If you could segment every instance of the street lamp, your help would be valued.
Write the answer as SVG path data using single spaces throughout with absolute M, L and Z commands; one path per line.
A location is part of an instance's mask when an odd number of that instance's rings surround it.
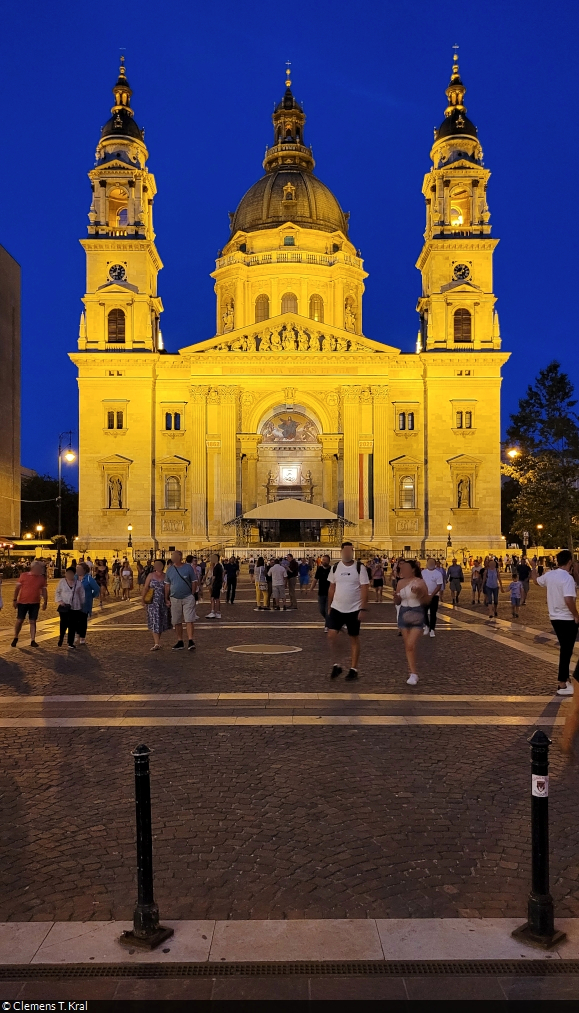
M 538 541 L 542 536 L 543 527 L 543 524 L 539 523 L 536 525 Z
M 447 541 L 447 547 L 450 548 L 452 547 L 451 533 L 452 529 L 452 524 L 447 524 L 447 530 L 448 534 Z
M 62 577 L 61 568 L 61 554 L 62 498 L 61 494 L 62 480 L 62 460 L 63 456 L 67 463 L 71 463 L 75 460 L 76 456 L 72 449 L 72 437 L 73 431 L 66 431 L 59 434 L 58 457 L 58 496 L 57 500 L 58 508 L 58 534 L 57 555 L 54 576 L 58 578 Z M 63 454 L 63 447 L 62 440 L 68 436 L 68 446 Z
M 520 455 L 520 450 L 516 448 L 512 448 L 507 451 L 507 456 L 511 458 L 511 460 L 517 459 L 515 458 Z
M 43 526 L 41 524 L 37 524 L 36 528 L 37 536 L 37 540 L 41 540 L 41 534 L 43 530 Z
M 127 528 L 128 532 L 128 548 L 132 548 L 132 533 L 133 527 L 130 523 Z

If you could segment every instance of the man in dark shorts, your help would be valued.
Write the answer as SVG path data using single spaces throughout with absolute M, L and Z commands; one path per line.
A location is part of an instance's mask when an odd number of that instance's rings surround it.
M 319 611 L 323 618 L 325 625 L 324 632 L 328 632 L 327 621 L 327 608 L 329 588 L 329 577 L 331 568 L 330 561 L 330 556 L 327 554 L 323 554 L 320 563 L 316 570 L 314 580 L 314 588 L 317 582 L 318 588 L 318 603 Z
M 343 542 L 340 561 L 332 567 L 328 578 L 329 582 L 328 604 L 329 610 L 327 625 L 331 651 L 334 656 L 337 645 L 337 637 L 344 625 L 350 638 L 351 652 L 351 666 L 346 678 L 347 682 L 358 679 L 358 663 L 360 650 L 359 641 L 360 624 L 363 613 L 367 612 L 369 581 L 367 570 L 360 560 L 355 560 L 352 542 Z M 342 668 L 334 662 L 330 678 L 335 679 L 341 674 Z
M 531 574 L 531 569 L 527 558 L 523 557 L 520 564 L 517 565 L 517 570 L 518 578 L 522 585 L 521 601 L 521 605 L 526 605 L 526 601 L 530 586 L 529 582 Z
M 40 607 L 40 602 L 42 597 L 42 609 L 46 610 L 47 602 L 46 578 L 44 574 L 44 564 L 40 562 L 33 562 L 29 572 L 22 573 L 15 586 L 13 603 L 17 611 L 17 619 L 15 624 L 14 637 L 11 643 L 12 648 L 17 646 L 19 634 L 27 615 L 30 623 L 31 646 L 38 647 L 36 640 L 36 624 Z
M 223 567 L 219 560 L 219 554 L 215 553 L 211 557 L 212 570 L 211 587 L 211 610 L 206 618 L 217 618 L 221 619 L 220 604 L 220 598 L 223 582 Z
M 224 568 L 226 576 L 226 603 L 233 605 L 235 599 L 239 569 L 239 564 L 234 555 L 232 555 L 224 565 Z

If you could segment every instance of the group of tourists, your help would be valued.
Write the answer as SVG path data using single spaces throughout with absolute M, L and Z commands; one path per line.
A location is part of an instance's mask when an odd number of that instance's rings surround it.
M 65 575 L 57 584 L 55 595 L 60 622 L 58 647 L 62 647 L 66 636 L 69 650 L 76 650 L 76 645 L 86 643 L 87 624 L 92 612 L 94 598 L 99 598 L 100 592 L 99 586 L 92 576 L 88 564 L 83 562 L 66 568 Z M 30 626 L 31 646 L 35 648 L 39 646 L 36 639 L 38 615 L 42 604 L 42 609 L 47 610 L 47 581 L 44 564 L 38 560 L 31 564 L 30 570 L 22 573 L 14 587 L 13 604 L 17 612 L 14 634 L 11 646 L 16 648 L 24 621 L 28 618 Z

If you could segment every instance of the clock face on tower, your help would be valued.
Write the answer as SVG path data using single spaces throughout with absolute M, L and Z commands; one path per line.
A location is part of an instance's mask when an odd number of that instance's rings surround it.
M 468 279 L 470 275 L 470 271 L 469 267 L 465 264 L 456 264 L 454 268 L 454 279 L 457 280 L 463 281 Z
M 126 276 L 126 271 L 123 265 L 115 264 L 110 267 L 109 272 L 109 276 L 111 280 L 119 282 L 125 280 Z

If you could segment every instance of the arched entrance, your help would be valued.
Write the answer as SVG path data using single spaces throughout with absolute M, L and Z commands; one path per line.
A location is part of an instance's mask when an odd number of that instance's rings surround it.
M 258 428 L 262 439 L 259 445 L 257 466 L 258 504 L 268 504 L 283 500 L 294 500 L 306 503 L 322 505 L 322 449 L 318 437 L 322 427 L 310 411 L 301 405 L 279 405 L 268 412 Z M 265 520 L 259 522 L 261 540 L 282 543 L 316 542 L 320 540 L 321 530 L 321 521 L 288 517 Z

